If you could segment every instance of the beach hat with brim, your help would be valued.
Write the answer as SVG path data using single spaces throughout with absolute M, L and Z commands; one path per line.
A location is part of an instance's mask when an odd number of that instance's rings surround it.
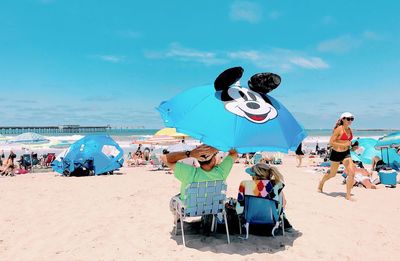
M 353 117 L 354 119 L 354 115 L 352 113 L 348 112 L 345 112 L 341 114 L 340 119 L 341 119 L 348 117 Z
M 245 169 L 245 172 L 251 176 L 255 176 L 256 174 L 256 168 L 268 169 L 271 167 L 267 164 L 263 163 L 257 163 L 257 164 L 251 167 Z

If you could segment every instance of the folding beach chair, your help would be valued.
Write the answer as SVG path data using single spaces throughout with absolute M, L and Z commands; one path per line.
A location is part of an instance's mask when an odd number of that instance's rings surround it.
M 153 165 L 153 170 L 163 170 L 164 168 L 163 162 L 155 155 L 154 154 L 150 156 L 150 160 L 152 167 Z
M 55 153 L 48 153 L 45 159 L 44 163 L 45 167 L 50 167 L 52 162 L 54 161 L 56 157 Z
M 225 208 L 226 192 L 227 187 L 224 181 L 220 180 L 218 181 L 194 182 L 189 185 L 188 186 L 185 191 L 185 200 L 177 199 L 177 206 L 175 210 L 175 234 L 176 236 L 178 227 L 177 223 L 180 222 L 183 244 L 185 247 L 184 226 L 184 218 L 189 217 L 200 217 L 206 215 L 213 215 L 211 229 L 213 232 L 217 222 L 216 215 L 220 213 L 222 214 L 225 222 L 227 241 L 230 245 L 230 239 Z
M 261 153 L 255 153 L 253 157 L 253 163 L 254 165 L 260 162 L 262 158 L 263 158 Z
M 244 220 L 244 226 L 246 230 L 246 237 L 240 237 L 247 240 L 249 236 L 250 224 L 255 224 L 272 225 L 273 227 L 271 233 L 274 238 L 275 232 L 277 228 L 281 225 L 284 236 L 284 232 L 283 211 L 279 214 L 278 205 L 278 201 L 262 197 L 246 195 L 244 197 L 244 211 L 240 218 L 239 217 L 240 234 L 242 234 L 242 224 L 241 220 Z
M 276 153 L 274 156 L 274 158 L 272 162 L 272 164 L 277 165 L 283 164 L 282 163 L 282 159 L 283 157 L 281 153 Z

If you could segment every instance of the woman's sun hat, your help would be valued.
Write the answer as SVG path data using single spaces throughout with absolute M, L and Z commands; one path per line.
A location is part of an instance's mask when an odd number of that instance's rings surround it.
M 341 119 L 348 117 L 353 117 L 354 119 L 354 115 L 352 113 L 348 112 L 345 112 L 341 114 L 340 119 Z
M 257 164 L 251 167 L 245 169 L 245 172 L 251 176 L 255 176 L 258 169 L 263 169 L 267 170 L 271 168 L 270 167 L 268 164 L 262 163 L 257 163 Z

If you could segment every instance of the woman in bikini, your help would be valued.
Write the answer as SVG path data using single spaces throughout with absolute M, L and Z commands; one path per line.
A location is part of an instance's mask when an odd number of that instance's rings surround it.
M 318 191 L 321 192 L 323 191 L 323 187 L 326 181 L 331 178 L 335 177 L 338 169 L 341 162 L 344 164 L 348 178 L 346 185 L 346 199 L 351 201 L 351 190 L 354 183 L 355 167 L 350 154 L 351 141 L 353 136 L 350 126 L 355 117 L 350 112 L 344 112 L 340 117 L 336 124 L 329 142 L 332 147 L 330 158 L 331 163 L 330 172 L 324 175 L 322 179 L 319 184 Z

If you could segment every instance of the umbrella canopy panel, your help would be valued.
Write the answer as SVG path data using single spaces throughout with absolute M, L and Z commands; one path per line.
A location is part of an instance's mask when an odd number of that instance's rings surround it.
M 375 146 L 377 149 L 386 148 L 396 148 L 400 147 L 400 130 L 399 132 L 395 132 L 380 138 L 379 139 Z
M 175 128 L 164 128 L 155 133 L 155 136 L 168 136 L 176 138 L 180 138 L 187 137 L 188 135 L 181 133 L 177 132 Z
M 299 144 L 307 135 L 303 128 L 283 105 L 273 98 L 266 95 L 272 105 L 277 111 L 276 117 L 265 122 L 261 123 L 254 123 L 247 118 L 239 116 L 227 110 L 221 99 L 220 94 L 216 92 L 213 85 L 197 87 L 181 93 L 166 102 L 162 102 L 158 108 L 165 125 L 168 127 L 174 127 L 180 132 L 185 133 L 194 138 L 223 151 L 227 151 L 232 148 L 237 149 L 239 153 L 262 151 L 276 151 L 287 152 L 288 149 L 295 150 Z

